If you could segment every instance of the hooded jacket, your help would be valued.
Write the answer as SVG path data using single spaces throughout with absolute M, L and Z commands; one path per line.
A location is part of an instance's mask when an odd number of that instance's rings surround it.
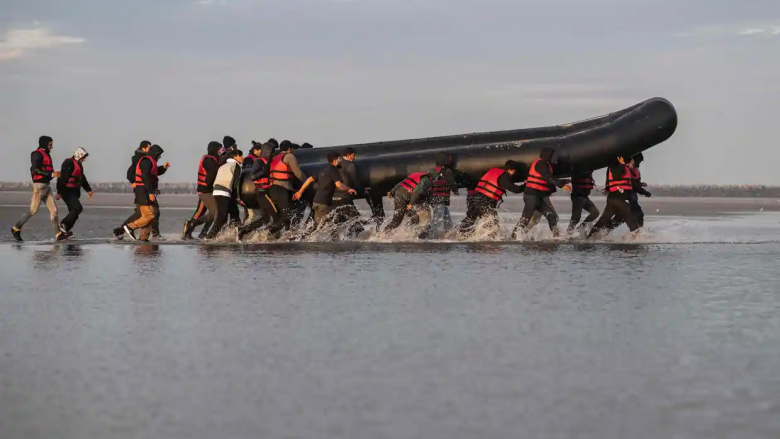
M 71 188 L 67 187 L 67 182 L 71 177 L 75 169 L 74 160 L 79 160 L 89 155 L 83 149 L 79 148 L 72 158 L 66 159 L 63 163 L 61 167 L 60 175 L 57 181 L 57 193 L 62 194 L 69 193 L 79 195 L 82 187 L 87 192 L 92 192 L 92 190 L 87 179 L 83 162 L 79 162 L 81 169 L 81 176 L 80 178 L 81 188 Z
M 43 183 L 48 184 L 53 178 L 53 171 L 46 171 L 42 169 L 44 157 L 37 149 L 31 153 L 31 175 L 40 175 L 44 177 L 40 180 L 33 182 L 37 183 Z M 44 150 L 50 154 L 50 150 L 48 143 L 53 140 L 47 136 L 41 136 L 39 139 L 39 144 L 38 149 Z
M 149 154 L 145 153 L 139 148 L 135 150 L 134 154 L 131 159 L 131 164 L 127 171 L 126 177 L 129 183 L 134 183 L 135 179 L 136 166 L 141 157 L 143 157 L 146 155 L 151 155 L 152 149 L 156 147 L 159 153 L 155 159 L 156 162 L 164 151 L 159 145 L 152 145 L 149 149 Z M 158 167 L 158 176 L 164 174 L 167 170 L 167 168 Z
M 208 156 L 216 157 L 218 161 L 212 160 L 203 160 L 203 167 L 206 173 L 204 185 L 198 182 L 197 187 L 198 193 L 213 193 L 213 186 L 219 166 L 218 159 L 219 161 L 219 153 L 222 146 L 219 142 L 213 141 L 208 144 L 207 151 Z

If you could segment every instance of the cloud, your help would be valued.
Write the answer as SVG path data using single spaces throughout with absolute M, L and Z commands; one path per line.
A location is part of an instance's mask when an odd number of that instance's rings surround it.
M 85 41 L 83 38 L 53 35 L 49 29 L 45 28 L 38 28 L 26 29 L 19 28 L 8 30 L 0 41 L 0 61 L 6 61 L 16 59 L 21 57 L 26 53 L 30 51 L 42 49 L 49 49 L 63 45 L 72 44 L 79 44 Z
M 763 33 L 766 31 L 764 29 L 752 28 L 748 28 L 746 29 L 740 30 L 738 34 L 743 36 L 747 36 L 759 34 Z
M 671 35 L 677 37 L 718 37 L 739 36 L 780 35 L 780 19 L 761 22 L 747 22 L 737 23 L 715 24 L 697 27 L 680 32 L 676 32 Z

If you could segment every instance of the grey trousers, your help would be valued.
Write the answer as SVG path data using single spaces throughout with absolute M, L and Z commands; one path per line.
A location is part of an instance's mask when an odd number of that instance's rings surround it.
M 33 183 L 33 191 L 32 198 L 29 210 L 19 219 L 15 226 L 18 229 L 22 229 L 26 222 L 35 215 L 37 214 L 40 204 L 45 203 L 48 209 L 51 223 L 55 234 L 60 232 L 59 228 L 58 209 L 49 183 Z

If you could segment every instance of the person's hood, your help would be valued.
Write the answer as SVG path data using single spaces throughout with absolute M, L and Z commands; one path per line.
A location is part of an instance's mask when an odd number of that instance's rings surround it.
M 270 159 L 272 155 L 275 148 L 275 147 L 272 143 L 268 142 L 266 142 L 266 143 L 262 145 L 260 152 L 260 157 L 263 158 Z
M 224 148 L 229 149 L 227 148 L 232 148 L 236 146 L 236 142 L 235 139 L 230 136 L 224 136 L 223 141 Z
M 78 161 L 82 160 L 82 159 L 87 157 L 89 155 L 87 151 L 80 147 L 75 150 L 75 151 L 73 155 L 73 158 Z
M 549 147 L 545 147 L 541 149 L 540 154 L 540 158 L 545 161 L 552 162 L 555 151 L 553 148 Z
M 164 151 L 159 145 L 155 144 L 150 147 L 148 151 L 147 155 L 151 156 L 153 159 L 158 160 L 160 157 L 164 152 Z
M 41 136 L 39 139 L 39 148 L 49 152 L 50 150 L 48 143 L 52 141 L 52 138 L 48 136 Z
M 219 155 L 220 150 L 222 146 L 219 142 L 215 141 L 212 141 L 208 144 L 207 149 L 207 154 L 211 156 L 215 156 Z

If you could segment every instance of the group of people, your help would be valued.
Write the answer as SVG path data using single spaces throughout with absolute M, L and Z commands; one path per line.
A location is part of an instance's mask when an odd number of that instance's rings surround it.
M 280 143 L 271 137 L 266 143 L 254 142 L 246 155 L 237 146 L 235 139 L 225 135 L 222 143 L 210 141 L 198 165 L 196 211 L 183 225 L 182 240 L 192 240 L 195 229 L 202 227 L 198 239 L 213 239 L 228 226 L 236 227 L 239 239 L 260 231 L 272 238 L 280 238 L 282 231 L 301 228 L 298 239 L 303 239 L 317 231 L 328 230 L 335 240 L 339 226 L 347 225 L 347 236 L 356 238 L 372 221 L 383 236 L 400 226 L 407 217 L 421 239 L 429 237 L 433 228 L 448 231 L 455 228 L 449 210 L 451 194 L 459 195 L 459 187 L 467 187 L 467 210 L 465 218 L 456 229 L 458 237 L 467 238 L 482 224 L 495 238 L 499 231 L 498 209 L 507 192 L 523 194 L 524 204 L 522 215 L 512 233 L 513 240 L 527 233 L 544 216 L 554 236 L 559 236 L 558 216 L 549 198 L 560 187 L 571 193 L 572 213 L 567 232 L 578 232 L 592 226 L 587 234 L 589 238 L 609 232 L 625 223 L 633 233 L 643 226 L 644 217 L 637 195 L 651 196 L 641 178 L 639 167 L 643 159 L 641 153 L 627 159 L 616 157 L 608 168 L 604 190 L 608 201 L 602 214 L 589 197 L 596 186 L 592 172 L 573 174 L 570 179 L 555 178 L 553 170 L 555 149 L 545 147 L 529 168 L 525 182 L 515 182 L 520 164 L 509 159 L 502 168 L 489 169 L 478 181 L 457 170 L 456 157 L 439 152 L 434 166 L 427 171 L 410 174 L 387 193 L 394 203 L 394 213 L 386 228 L 380 230 L 384 217 L 382 207 L 372 206 L 373 219 L 362 218 L 354 203 L 356 197 L 376 200 L 360 182 L 355 150 L 351 148 L 327 154 L 327 167 L 311 176 L 305 176 L 294 153 L 298 148 L 311 148 L 310 144 L 298 145 L 286 140 Z M 47 205 L 56 240 L 68 239 L 83 209 L 79 200 L 82 190 L 93 196 L 83 166 L 89 154 L 81 147 L 63 162 L 60 171 L 54 171 L 51 155 L 53 139 L 42 135 L 38 148 L 31 154 L 33 193 L 30 208 L 12 228 L 14 239 L 22 241 L 21 230 L 43 202 Z M 143 140 L 132 157 L 126 178 L 133 188 L 135 208 L 133 214 L 112 232 L 116 238 L 145 241 L 161 236 L 159 229 L 160 210 L 157 198 L 159 177 L 169 169 L 170 163 L 158 164 L 164 151 L 159 145 Z M 65 201 L 69 214 L 60 223 L 55 198 Z M 255 187 L 242 199 L 242 186 L 247 180 Z M 50 182 L 57 177 L 56 196 L 52 193 Z M 581 221 L 584 210 L 589 214 Z M 315 182 L 316 190 L 308 191 Z

